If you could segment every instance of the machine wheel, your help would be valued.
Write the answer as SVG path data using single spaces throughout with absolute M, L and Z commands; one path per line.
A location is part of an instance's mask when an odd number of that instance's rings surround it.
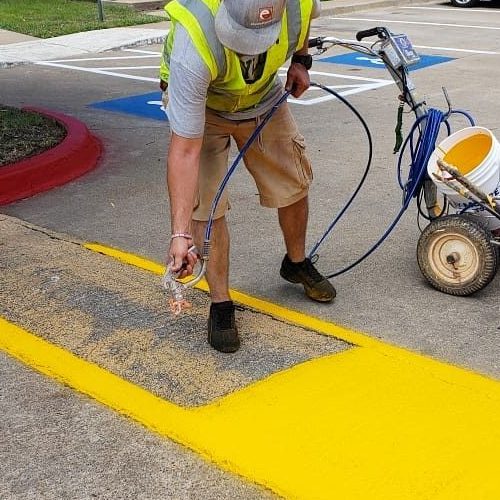
M 460 296 L 470 295 L 484 288 L 493 278 L 496 274 L 499 262 L 499 256 L 496 246 L 491 243 L 491 233 L 482 224 L 466 216 L 456 215 L 451 215 L 436 219 L 429 224 L 421 234 L 417 247 L 417 258 L 421 272 L 433 287 L 442 292 L 453 295 Z
M 451 4 L 454 6 L 459 7 L 466 7 L 464 8 L 474 7 L 478 5 L 479 4 L 479 0 L 451 0 Z

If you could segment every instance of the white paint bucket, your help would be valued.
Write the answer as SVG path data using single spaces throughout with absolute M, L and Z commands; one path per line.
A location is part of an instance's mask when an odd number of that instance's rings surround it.
M 441 159 L 457 168 L 463 175 L 483 192 L 498 197 L 500 196 L 500 144 L 496 138 L 489 129 L 475 126 L 465 128 L 447 137 L 436 147 L 429 160 L 427 167 L 428 174 L 435 184 L 439 192 L 447 196 L 448 200 L 458 213 L 466 210 L 482 217 L 491 231 L 500 228 L 500 220 L 487 212 L 484 208 L 476 206 L 472 208 L 470 201 L 433 176 L 433 172 L 445 178 L 451 178 L 447 173 L 440 170 L 436 160 Z M 456 185 L 460 186 L 457 182 L 453 181 Z

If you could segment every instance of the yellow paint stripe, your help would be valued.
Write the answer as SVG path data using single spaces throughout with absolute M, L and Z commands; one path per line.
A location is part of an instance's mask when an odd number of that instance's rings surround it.
M 154 417 L 158 413 L 164 415 L 166 423 L 185 417 L 185 410 L 167 401 L 157 397 L 144 389 L 126 381 L 97 365 L 84 360 L 67 351 L 40 338 L 24 330 L 0 317 L 0 348 L 9 354 L 46 375 L 72 387 L 79 391 L 88 395 L 124 414 L 140 420 L 147 426 L 156 430 L 162 428 Z
M 205 447 L 204 443 L 192 438 L 193 431 L 201 421 L 196 408 L 184 408 L 158 397 L 146 390 L 121 378 L 93 363 L 84 360 L 64 349 L 44 340 L 8 321 L 0 316 L 0 349 L 41 373 L 50 377 L 87 395 L 120 413 L 137 421 L 146 427 L 161 435 L 172 439 L 194 450 L 207 459 L 212 460 L 211 451 Z M 230 470 L 225 463 L 219 463 L 220 468 Z
M 290 498 L 319 499 L 429 499 L 438 494 L 447 499 L 499 499 L 500 476 L 497 472 L 485 478 L 485 470 L 493 472 L 500 447 L 500 384 L 495 393 L 469 389 L 435 377 L 432 373 L 421 371 L 369 349 L 355 348 L 338 354 L 317 359 L 277 374 L 259 383 L 200 410 L 202 417 L 195 431 L 197 440 L 203 441 L 217 462 L 234 463 L 239 472 Z
M 137 420 L 152 430 L 186 445 L 212 460 L 222 467 L 268 487 L 288 498 L 321 500 L 333 498 L 383 500 L 435 498 L 444 499 L 497 500 L 500 489 L 500 477 L 496 472 L 500 442 L 500 383 L 494 392 L 485 378 L 485 386 L 464 387 L 371 349 L 356 348 L 297 365 L 204 407 L 185 409 L 161 399 L 107 371 L 37 337 L 0 318 L 0 348 L 42 372 Z
M 101 254 L 112 257 L 120 261 L 134 266 L 160 275 L 165 272 L 165 266 L 145 259 L 139 256 L 117 249 L 95 243 L 85 243 L 83 246 L 88 249 Z

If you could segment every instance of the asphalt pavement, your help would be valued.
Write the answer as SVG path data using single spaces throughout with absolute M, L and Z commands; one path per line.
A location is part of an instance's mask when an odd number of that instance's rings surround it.
M 175 322 L 166 312 L 158 282 L 170 224 L 164 186 L 164 165 L 168 133 L 167 122 L 100 104 L 143 95 L 152 103 L 157 99 L 157 60 L 168 23 L 71 35 L 55 40 L 18 42 L 1 32 L 2 100 L 11 105 L 38 105 L 77 117 L 104 141 L 105 153 L 97 170 L 61 188 L 3 207 L 2 226 L 2 347 L 7 353 L 79 392 L 34 373 L 5 354 L 0 359 L 5 459 L 0 481 L 0 498 L 263 498 L 272 497 L 329 498 L 336 487 L 339 498 L 400 498 L 404 488 L 408 498 L 497 498 L 498 486 L 488 474 L 499 438 L 497 415 L 500 343 L 499 276 L 483 291 L 470 298 L 448 297 L 430 288 L 420 274 L 414 255 L 419 233 L 414 206 L 383 246 L 362 265 L 334 280 L 339 296 L 331 307 L 308 303 L 299 289 L 282 282 L 276 272 L 283 252 L 275 214 L 258 207 L 254 188 L 243 170 L 232 181 L 232 285 L 239 305 L 238 320 L 243 332 L 243 349 L 233 357 L 221 357 L 206 346 L 204 335 L 207 295 L 195 290 L 191 314 Z M 384 23 L 408 33 L 419 52 L 444 58 L 412 74 L 430 105 L 443 106 L 442 85 L 446 85 L 454 104 L 473 113 L 481 124 L 498 133 L 499 124 L 494 108 L 500 44 L 496 9 L 453 10 L 442 4 L 354 4 L 334 2 L 340 8 L 360 10 L 330 11 L 326 1 L 324 15 L 313 23 L 313 33 L 353 38 L 355 31 Z M 401 195 L 394 178 L 393 135 L 398 97 L 387 75 L 377 67 L 316 60 L 313 78 L 344 90 L 369 123 L 374 136 L 374 168 L 364 194 L 320 254 L 319 267 L 327 272 L 349 262 L 379 236 L 397 210 Z M 309 104 L 290 104 L 308 143 L 315 170 L 308 244 L 312 244 L 353 189 L 367 155 L 361 128 L 351 113 L 331 101 L 311 102 L 319 95 L 311 91 Z M 172 405 L 156 415 L 157 399 L 136 408 L 123 380 Z M 88 241 L 115 247 L 119 261 L 103 255 L 108 249 L 88 246 Z M 91 372 L 97 366 L 103 369 L 93 386 Z M 109 382 L 114 394 L 105 393 L 110 374 L 120 377 Z M 360 473 L 364 487 L 348 481 Z M 65 359 L 66 372 L 55 360 Z M 232 430 L 226 439 L 224 424 Z M 315 421 L 316 432 L 306 422 Z

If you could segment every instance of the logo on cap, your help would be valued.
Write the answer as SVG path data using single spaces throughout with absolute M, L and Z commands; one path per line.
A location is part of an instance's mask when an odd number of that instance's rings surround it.
M 259 9 L 259 19 L 262 21 L 267 21 L 271 19 L 273 15 L 273 7 L 267 7 Z

